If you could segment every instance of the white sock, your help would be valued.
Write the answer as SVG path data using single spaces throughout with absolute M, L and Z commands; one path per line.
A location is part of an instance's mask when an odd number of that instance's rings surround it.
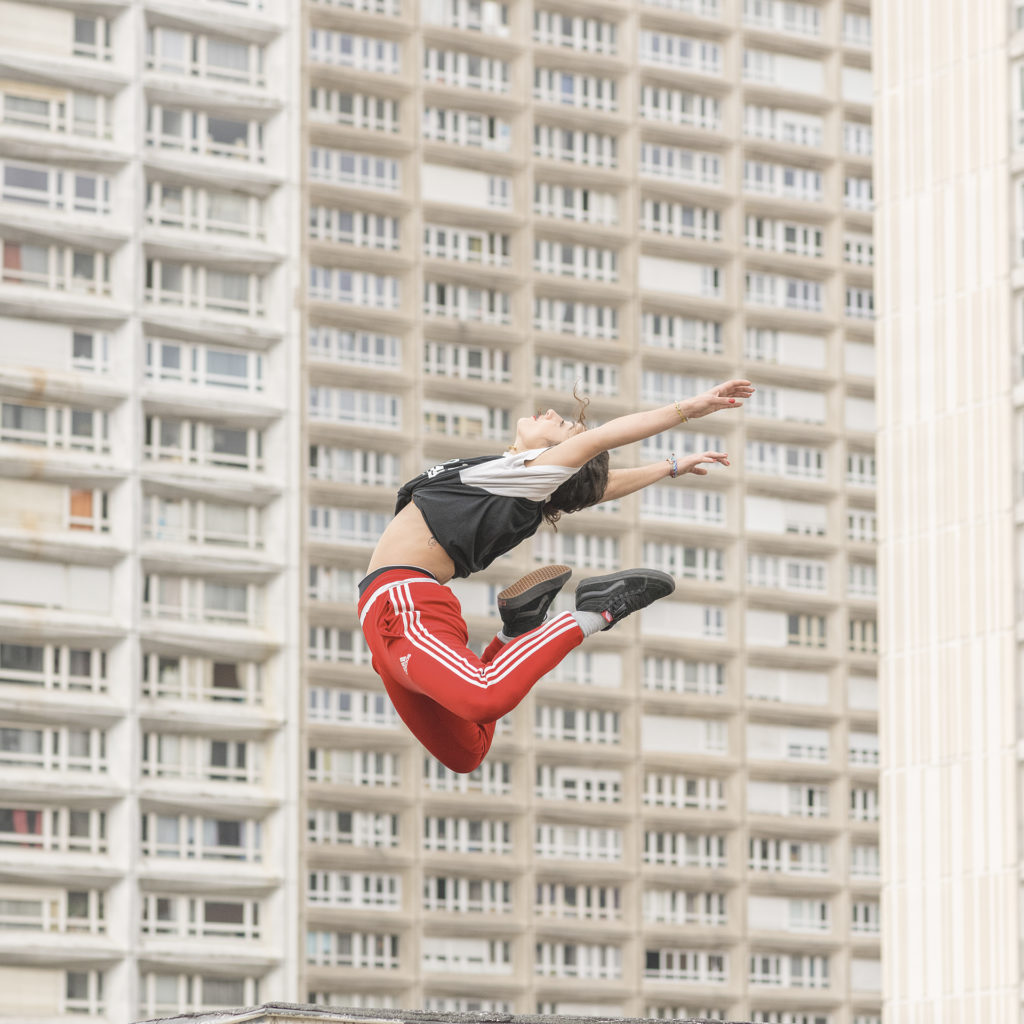
M 577 610 L 571 613 L 583 632 L 585 638 L 605 628 L 608 624 L 607 620 L 599 613 L 585 610 Z
M 499 630 L 496 635 L 496 637 L 502 644 L 506 644 L 510 642 L 515 638 L 509 637 Z

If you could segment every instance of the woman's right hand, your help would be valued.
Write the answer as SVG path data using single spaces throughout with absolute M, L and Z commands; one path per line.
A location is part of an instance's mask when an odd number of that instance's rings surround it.
M 687 419 L 696 419 L 724 409 L 735 409 L 743 407 L 743 399 L 748 398 L 756 391 L 750 380 L 734 379 L 718 385 L 699 395 L 680 404 Z
M 705 464 L 720 464 L 726 466 L 730 465 L 727 452 L 708 451 L 701 454 L 690 455 L 678 460 L 678 476 L 687 473 L 692 473 L 696 475 L 708 475 L 708 470 L 701 467 Z

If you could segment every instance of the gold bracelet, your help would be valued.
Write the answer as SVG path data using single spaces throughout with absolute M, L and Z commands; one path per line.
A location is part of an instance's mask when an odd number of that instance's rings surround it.
M 674 402 L 674 407 L 682 423 L 688 422 L 687 416 L 684 416 L 680 407 L 679 401 Z

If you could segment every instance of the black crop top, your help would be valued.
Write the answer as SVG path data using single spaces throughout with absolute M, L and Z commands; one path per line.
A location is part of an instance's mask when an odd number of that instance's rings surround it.
M 534 534 L 543 520 L 542 507 L 560 484 L 579 471 L 574 467 L 524 465 L 546 450 L 542 448 L 521 453 L 450 460 L 430 468 L 405 484 L 399 489 L 395 510 L 396 515 L 411 501 L 419 508 L 430 531 L 454 563 L 456 577 L 465 577 L 490 565 L 494 560 Z

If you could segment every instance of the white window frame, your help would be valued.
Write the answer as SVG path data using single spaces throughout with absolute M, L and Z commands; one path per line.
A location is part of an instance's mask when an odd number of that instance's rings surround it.
M 313 784 L 328 783 L 334 785 L 380 788 L 396 788 L 402 783 L 400 754 L 384 751 L 362 750 L 344 750 L 310 746 L 308 750 L 308 761 L 305 775 L 306 781 Z
M 640 29 L 638 43 L 638 57 L 640 64 L 668 67 L 674 69 L 719 76 L 723 74 L 722 48 L 720 44 L 705 39 L 680 35 L 675 33 L 646 29 Z
M 147 107 L 145 143 L 148 147 L 221 160 L 232 160 L 258 164 L 264 163 L 266 158 L 264 124 L 259 120 L 240 118 L 221 118 L 202 110 L 169 106 L 153 103 Z M 218 142 L 211 133 L 211 124 L 218 120 L 245 124 L 244 140 L 232 143 Z M 180 132 L 170 131 L 166 120 L 180 117 Z
M 533 324 L 535 331 L 612 341 L 619 338 L 618 311 L 615 307 L 536 295 L 534 302 L 534 313 Z
M 81 408 L 74 406 L 46 406 L 20 401 L 0 400 L 0 444 L 12 443 L 99 454 L 111 453 L 109 415 L 105 410 Z M 31 419 L 41 419 L 41 429 L 14 425 L 10 421 L 19 419 L 26 411 L 42 415 L 33 415 Z M 81 524 L 68 518 L 68 528 L 76 528 Z M 91 522 L 96 523 L 95 514 Z
M 640 116 L 644 119 L 681 125 L 713 131 L 720 131 L 722 126 L 722 113 L 721 102 L 718 97 L 666 86 L 642 84 L 640 99 Z
M 210 387 L 257 393 L 264 391 L 264 357 L 262 353 L 244 349 L 231 349 L 203 343 L 191 343 L 148 336 L 145 340 L 146 360 L 145 379 L 160 382 L 169 381 L 203 388 Z M 241 374 L 225 374 L 209 370 L 210 355 L 245 359 L 245 372 Z
M 486 35 L 509 36 L 509 14 L 508 5 L 494 0 L 475 0 L 471 3 L 463 3 L 458 0 L 438 0 L 438 2 L 426 5 L 424 9 L 424 18 L 426 22 L 464 31 L 475 31 Z M 346 0 L 327 0 L 327 2 L 336 2 L 340 5 L 346 5 Z M 358 0 L 363 3 L 383 2 L 381 0 Z M 393 13 L 397 15 L 397 9 Z
M 112 140 L 111 118 L 113 102 L 111 98 L 98 93 L 68 90 L 60 98 L 42 97 L 30 86 L 25 86 L 20 92 L 16 82 L 8 82 L 6 87 L 0 87 L 0 123 L 14 127 L 57 134 L 72 135 L 106 141 Z
M 618 138 L 611 134 L 580 129 L 563 128 L 538 122 L 534 124 L 533 155 L 538 158 L 612 170 L 618 168 Z
M 50 209 L 101 216 L 111 214 L 110 177 L 94 172 L 48 165 L 17 159 L 0 159 L 0 201 L 29 205 Z M 8 173 L 17 171 L 46 176 L 45 188 L 40 189 L 6 183 Z M 90 185 L 95 193 L 94 197 L 79 194 L 80 188 L 86 184 Z
M 242 704 L 253 706 L 263 705 L 263 666 L 257 662 L 226 660 L 222 662 L 207 658 L 163 654 L 156 652 L 142 652 L 141 695 L 150 699 Z M 217 685 L 218 664 L 228 668 L 237 685 L 229 686 Z
M 255 899 L 242 899 L 223 896 L 195 896 L 164 892 L 147 891 L 141 894 L 141 920 L 140 931 L 142 935 L 179 938 L 211 938 L 223 942 L 245 941 L 258 942 L 262 937 L 260 922 L 260 901 Z M 215 916 L 215 907 L 234 904 L 240 912 L 241 920 L 237 922 L 222 922 L 215 920 L 206 920 L 208 914 Z
M 536 101 L 605 113 L 614 113 L 618 111 L 618 89 L 615 79 L 569 71 L 565 69 L 535 66 L 534 71 L 533 97 Z
M 245 196 L 246 216 L 244 220 L 230 220 L 216 217 L 212 208 L 218 197 L 232 199 L 238 198 L 238 193 L 192 185 L 172 185 L 152 179 L 146 185 L 146 220 L 151 226 L 210 234 L 228 235 L 259 240 L 265 239 L 263 200 L 256 196 Z M 180 204 L 171 199 L 168 192 L 181 191 Z
M 144 301 L 159 306 L 169 306 L 260 319 L 265 318 L 264 278 L 255 272 L 248 273 L 173 260 L 147 258 L 146 263 L 146 282 L 144 292 Z M 230 280 L 244 282 L 246 294 L 242 297 L 217 292 L 216 284 L 226 284 Z
M 423 368 L 425 374 L 432 377 L 441 377 L 497 383 L 510 383 L 512 379 L 511 368 L 512 353 L 508 350 L 476 345 L 438 342 L 427 339 L 424 343 Z
M 178 463 L 260 473 L 265 469 L 263 453 L 263 432 L 256 428 L 230 426 L 174 417 L 147 415 L 145 419 L 145 438 L 143 448 L 143 458 L 148 461 Z M 218 431 L 228 434 L 245 434 L 245 450 L 242 455 L 228 450 L 217 451 Z M 175 423 L 179 441 L 175 444 L 163 442 L 163 426 L 171 427 Z
M 230 36 L 218 36 L 197 32 L 189 32 L 157 25 L 149 25 L 146 34 L 146 69 L 154 72 L 205 80 L 262 88 L 266 86 L 264 70 L 264 47 L 258 44 L 247 43 Z M 211 42 L 228 44 L 246 49 L 246 68 L 232 68 L 211 62 L 209 58 Z M 181 57 L 177 58 L 170 54 L 161 52 L 164 44 L 172 35 L 182 37 Z
M 459 320 L 503 326 L 511 324 L 511 293 L 497 288 L 490 288 L 439 280 L 425 279 L 424 285 L 422 313 L 429 317 L 455 318 Z
M 311 420 L 390 430 L 399 430 L 402 424 L 402 400 L 399 395 L 383 392 L 324 386 L 310 386 L 308 397 L 308 415 Z
M 193 576 L 155 572 L 144 574 L 143 616 L 190 622 L 225 625 L 255 626 L 259 622 L 262 611 L 262 587 L 252 583 L 230 583 Z M 234 593 L 242 607 L 221 607 L 218 603 L 221 591 Z
M 398 159 L 382 155 L 317 146 L 310 146 L 308 175 L 311 181 L 353 188 L 396 193 L 401 189 L 401 164 Z
M 421 135 L 424 140 L 464 147 L 471 147 L 493 152 L 509 152 L 512 147 L 512 123 L 496 115 L 471 110 L 427 105 L 423 110 L 421 125 Z
M 380 74 L 399 75 L 401 68 L 401 53 L 400 44 L 394 40 L 320 28 L 312 27 L 309 34 L 307 55 L 311 62 L 343 67 Z
M 52 291 L 103 297 L 111 297 L 110 255 L 102 250 L 54 243 L 25 242 L 0 239 L 0 258 L 2 262 L 0 280 L 3 284 L 39 288 Z M 26 254 L 29 249 L 35 257 L 41 257 L 46 267 L 36 270 L 23 269 L 19 265 Z M 91 262 L 91 272 L 87 269 Z
M 432 223 L 425 223 L 423 229 L 423 255 L 429 259 L 440 259 L 491 267 L 508 267 L 511 262 L 511 238 L 510 233 Z
M 454 817 L 427 815 L 424 820 L 423 844 L 426 851 L 493 856 L 507 856 L 513 853 L 512 832 L 512 821 L 503 819 Z
M 641 145 L 641 157 L 639 171 L 641 175 L 683 183 L 690 183 L 719 188 L 723 185 L 723 159 L 719 154 L 701 150 L 643 141 Z
M 108 853 L 106 810 L 93 809 L 32 806 L 16 799 L 7 798 L 3 811 L 24 817 L 24 828 L 0 831 L 0 846 L 14 846 L 24 850 L 34 850 L 44 853 L 84 853 L 98 855 Z M 34 831 L 25 831 L 29 824 L 36 826 Z
M 173 858 L 184 860 L 226 860 L 259 863 L 262 859 L 262 823 L 256 819 L 224 817 L 220 818 L 189 814 L 147 812 L 142 813 L 141 851 L 142 857 Z M 240 842 L 235 845 L 206 841 L 207 823 L 212 823 L 214 832 L 222 825 L 238 826 Z M 173 824 L 174 840 L 160 837 L 162 819 L 164 825 Z
M 569 48 L 581 52 L 613 56 L 618 53 L 617 38 L 618 30 L 614 22 L 576 15 L 570 15 L 554 10 L 534 9 L 533 41 L 539 45 Z
M 401 108 L 399 99 L 320 86 L 310 86 L 308 112 L 311 123 L 337 125 L 363 131 L 371 131 L 394 134 L 399 132 L 401 127 Z

